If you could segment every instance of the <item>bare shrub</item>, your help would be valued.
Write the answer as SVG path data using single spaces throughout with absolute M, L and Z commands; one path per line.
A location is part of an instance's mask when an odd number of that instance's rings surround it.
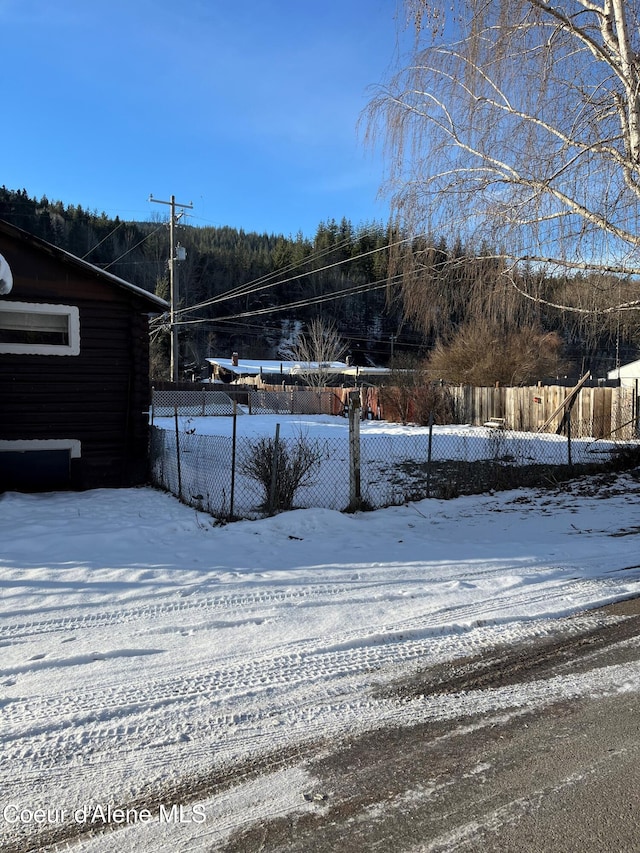
M 271 513 L 292 509 L 296 492 L 302 487 L 312 485 L 321 462 L 326 457 L 326 452 L 321 442 L 311 440 L 301 435 L 293 439 L 284 440 L 267 437 L 263 437 L 248 441 L 238 463 L 239 472 L 257 482 L 261 487 L 263 494 L 262 508 Z
M 431 381 L 427 373 L 417 360 L 409 358 L 400 358 L 395 363 L 395 367 L 389 378 L 389 384 L 381 389 L 380 393 L 385 419 L 403 424 L 414 423 L 427 426 L 430 422 L 442 424 L 452 423 L 454 414 L 454 403 L 447 388 Z
M 416 394 L 414 400 L 414 423 L 425 426 L 430 423 L 445 424 L 454 423 L 454 402 L 447 388 L 436 383 L 428 381 L 416 389 Z
M 456 330 L 448 340 L 438 342 L 431 353 L 426 365 L 428 375 L 448 382 L 467 385 L 491 386 L 497 383 L 507 386 L 519 386 L 528 385 L 557 374 L 562 368 L 561 357 L 562 341 L 555 332 L 547 333 L 534 325 L 516 329 L 505 329 L 488 322 L 469 322 Z

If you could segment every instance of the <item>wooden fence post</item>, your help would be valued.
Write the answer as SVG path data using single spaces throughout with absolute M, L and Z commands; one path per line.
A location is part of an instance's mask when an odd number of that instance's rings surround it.
M 230 518 L 234 519 L 235 478 L 236 464 L 236 450 L 237 428 L 237 402 L 234 397 L 233 404 L 232 440 L 231 478 L 230 492 Z
M 178 484 L 178 499 L 182 502 L 182 490 L 181 465 L 179 431 L 178 420 L 178 406 L 174 404 L 175 431 L 176 447 L 177 470 Z
M 273 515 L 275 511 L 275 507 L 277 502 L 277 479 L 279 459 L 279 439 L 280 425 L 278 422 L 276 426 L 272 460 L 271 482 L 270 487 L 269 502 L 268 509 L 269 515 Z
M 362 504 L 361 485 L 360 431 L 360 392 L 352 392 L 349 396 L 349 498 L 349 510 L 354 512 L 359 510 Z

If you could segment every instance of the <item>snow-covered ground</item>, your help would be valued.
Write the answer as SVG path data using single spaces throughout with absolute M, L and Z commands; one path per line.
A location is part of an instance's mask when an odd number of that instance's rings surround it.
M 433 459 L 459 459 L 470 461 L 504 455 L 519 461 L 526 459 L 542 463 L 565 463 L 567 458 L 567 439 L 563 436 L 550 433 L 532 433 L 495 430 L 487 427 L 455 424 L 433 426 Z M 274 435 L 276 424 L 280 424 L 280 437 L 287 439 L 303 437 L 313 440 L 340 440 L 346 444 L 348 440 L 348 419 L 338 416 L 320 415 L 252 414 L 236 418 L 236 431 L 239 439 Z M 384 448 L 386 461 L 409 458 L 424 459 L 429 429 L 425 427 L 373 420 L 365 420 L 360 423 L 360 437 L 363 444 Z M 182 417 L 178 417 L 178 430 L 182 433 L 231 437 L 233 426 L 232 417 Z M 590 461 L 609 452 L 615 442 L 590 438 L 573 439 L 572 444 L 574 462 Z M 157 417 L 153 422 L 158 428 L 174 432 L 176 424 L 173 417 Z
M 0 849 L 18 838 L 57 828 L 63 822 L 96 828 L 73 849 L 87 851 L 211 850 L 248 819 L 314 807 L 302 795 L 314 785 L 301 769 L 277 769 L 200 803 L 171 799 L 184 782 L 282 748 L 372 728 L 499 709 L 508 714 L 562 697 L 640 689 L 640 674 L 632 665 L 479 693 L 396 700 L 383 686 L 420 668 L 572 627 L 560 617 L 640 592 L 638 553 L 640 480 L 623 474 L 612 487 L 592 493 L 587 482 L 556 493 L 525 491 L 418 503 L 350 516 L 326 509 L 298 510 L 267 519 L 217 527 L 209 517 L 152 488 L 30 495 L 7 493 L 0 498 L 0 726 L 1 756 Z M 111 814 L 107 807 L 133 805 L 148 813 Z M 119 832 L 100 834 L 106 823 Z
M 481 476 L 473 465 L 458 472 L 442 470 L 442 464 L 454 460 L 463 463 L 488 462 L 499 467 L 566 465 L 570 457 L 573 464 L 606 463 L 616 445 L 611 441 L 586 438 L 572 440 L 570 456 L 566 437 L 547 433 L 528 433 L 466 425 L 435 425 L 430 439 L 428 427 L 367 420 L 360 423 L 361 492 L 368 506 L 381 507 L 404 503 L 408 496 L 427 497 L 426 478 L 427 459 L 431 459 L 431 496 L 441 494 L 443 487 L 452 493 L 479 490 L 475 484 Z M 180 446 L 181 493 L 188 501 L 194 496 L 202 496 L 202 507 L 225 518 L 230 513 L 230 494 L 234 492 L 234 515 L 246 518 L 260 517 L 265 494 L 259 484 L 242 474 L 242 459 L 255 453 L 255 439 L 264 437 L 273 438 L 278 424 L 280 439 L 295 446 L 296 440 L 305 439 L 319 454 L 308 483 L 297 490 L 294 502 L 296 507 L 320 507 L 342 510 L 350 503 L 348 419 L 326 415 L 251 414 L 236 418 L 236 473 L 232 479 L 233 418 L 229 417 L 179 417 L 177 423 Z M 155 417 L 153 423 L 166 437 L 163 453 L 158 448 L 154 468 L 156 482 L 178 495 L 179 489 L 177 457 L 175 446 L 176 422 L 174 418 Z M 191 505 L 200 505 L 197 498 Z

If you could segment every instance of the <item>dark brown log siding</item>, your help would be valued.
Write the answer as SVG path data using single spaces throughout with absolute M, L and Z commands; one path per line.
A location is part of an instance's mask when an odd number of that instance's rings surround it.
M 134 292 L 114 285 L 99 276 L 76 269 L 57 258 L 13 242 L 0 233 L 0 250 L 12 268 L 14 280 L 13 291 L 0 300 L 73 305 L 78 307 L 80 319 L 80 353 L 76 356 L 56 356 L 0 354 L 0 439 L 76 439 L 82 443 L 82 456 L 71 463 L 71 486 L 78 489 L 129 486 L 145 483 L 147 475 L 149 390 L 148 333 L 149 304 Z

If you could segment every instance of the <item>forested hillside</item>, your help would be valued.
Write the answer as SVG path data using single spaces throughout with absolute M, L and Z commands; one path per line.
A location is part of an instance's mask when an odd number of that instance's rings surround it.
M 394 346 L 419 353 L 422 337 L 403 318 L 400 301 L 387 298 L 387 232 L 382 225 L 375 223 L 355 227 L 345 219 L 319 224 L 314 238 L 250 233 L 227 227 L 195 227 L 180 223 L 175 237 L 186 250 L 186 260 L 179 265 L 181 338 L 184 362 L 198 369 L 207 356 L 229 356 L 233 350 L 248 358 L 275 358 L 281 342 L 289 340 L 292 333 L 318 315 L 335 323 L 347 343 L 355 363 L 387 364 Z M 127 222 L 57 202 L 30 198 L 25 191 L 14 191 L 1 187 L 0 192 L 0 217 L 130 282 L 168 298 L 169 227 L 167 221 Z
M 355 364 L 388 365 L 392 359 L 403 364 L 431 355 L 431 376 L 452 381 L 520 383 L 561 375 L 575 376 L 587 368 L 600 376 L 620 362 L 636 359 L 640 340 L 638 311 L 607 312 L 609 306 L 640 297 L 638 282 L 608 276 L 550 274 L 526 268 L 507 270 L 489 246 L 473 251 L 452 234 L 406 241 L 379 222 L 354 225 L 346 219 L 319 223 L 314 237 L 248 233 L 228 227 L 194 227 L 185 216 L 176 230 L 176 239 L 186 250 L 186 259 L 179 264 L 181 341 L 181 365 L 198 377 L 206 356 L 229 356 L 234 350 L 246 358 L 278 358 L 278 351 L 317 317 L 336 325 Z M 101 214 L 2 187 L 0 191 L 0 217 L 130 282 L 168 298 L 169 226 L 161 217 L 145 222 L 127 222 Z M 169 339 L 166 326 L 153 332 L 155 375 L 164 375 Z M 562 310 L 562 305 L 574 305 L 578 310 Z

